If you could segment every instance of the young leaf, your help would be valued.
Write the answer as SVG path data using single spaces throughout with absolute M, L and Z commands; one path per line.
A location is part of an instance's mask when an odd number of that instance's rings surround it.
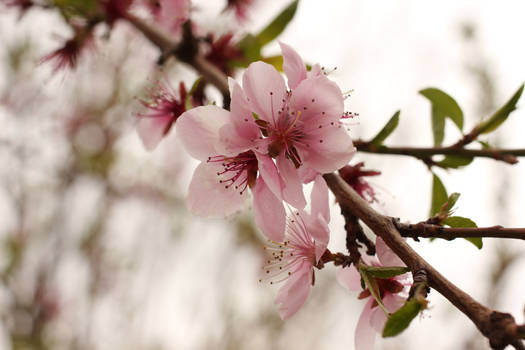
M 445 204 L 444 204 L 440 210 L 441 211 L 448 214 L 451 210 L 457 201 L 460 196 L 460 193 L 454 192 L 448 198 Z
M 385 279 L 391 278 L 408 272 L 411 270 L 407 267 L 386 267 L 366 266 L 361 267 L 368 275 L 376 278 Z
M 272 65 L 277 70 L 281 72 L 283 71 L 283 56 L 281 55 L 277 55 L 273 56 L 263 57 L 261 59 L 262 61 Z
M 438 213 L 443 205 L 448 199 L 447 192 L 442 182 L 436 174 L 433 174 L 432 197 L 430 214 L 428 215 L 431 217 Z
M 397 111 L 390 119 L 377 135 L 372 139 L 370 143 L 376 145 L 376 146 L 380 146 L 384 141 L 396 128 L 398 126 L 399 120 L 400 111 Z
M 399 334 L 407 328 L 411 322 L 423 308 L 423 306 L 413 298 L 405 303 L 402 307 L 391 315 L 387 321 L 384 327 L 382 335 L 384 337 L 391 337 L 395 336 Z
M 484 134 L 489 133 L 493 131 L 507 119 L 510 113 L 516 109 L 516 105 L 522 94 L 525 84 L 522 84 L 520 87 L 512 97 L 497 111 L 487 120 L 479 124 L 478 130 L 480 134 Z
M 390 314 L 384 305 L 380 296 L 379 289 L 378 285 L 376 280 L 370 276 L 363 268 L 366 266 L 360 264 L 359 269 L 360 274 L 362 278 L 362 279 L 370 292 L 372 296 L 386 315 Z
M 477 226 L 471 219 L 459 216 L 451 216 L 444 220 L 443 224 L 453 227 L 459 228 L 463 227 L 467 228 L 468 227 L 477 227 Z M 483 242 L 481 237 L 471 237 L 467 238 L 464 238 L 473 244 L 479 249 L 482 249 L 483 245 Z
M 275 39 L 286 27 L 293 18 L 296 12 L 299 0 L 295 0 L 288 6 L 269 24 L 256 36 L 256 38 L 260 47 L 264 46 Z
M 473 158 L 471 157 L 456 156 L 454 155 L 448 155 L 441 161 L 437 163 L 437 165 L 446 168 L 452 168 L 456 169 L 470 164 L 473 160 Z
M 444 137 L 444 132 L 445 118 L 447 117 L 451 119 L 461 132 L 463 128 L 463 113 L 460 107 L 452 97 L 441 90 L 434 88 L 428 88 L 419 91 L 419 93 L 425 97 L 431 102 L 432 108 L 432 127 L 434 138 L 434 145 L 441 145 Z

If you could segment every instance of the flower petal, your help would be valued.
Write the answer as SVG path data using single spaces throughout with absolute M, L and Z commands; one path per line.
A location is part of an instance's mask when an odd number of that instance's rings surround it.
M 232 214 L 241 208 L 246 198 L 246 193 L 240 194 L 232 188 L 226 188 L 223 184 L 219 183 L 217 172 L 222 169 L 219 164 L 202 162 L 195 170 L 189 186 L 189 191 L 187 201 L 188 208 L 193 213 L 205 217 L 223 217 Z
M 281 319 L 286 320 L 296 313 L 305 302 L 311 290 L 313 269 L 312 265 L 306 261 L 303 261 L 297 270 L 293 271 L 283 287 L 279 291 L 274 303 L 279 304 L 279 311 Z
M 264 181 L 269 188 L 279 200 L 282 200 L 282 193 L 284 185 L 283 182 L 273 161 L 269 156 L 254 152 L 258 161 L 258 167 L 260 176 L 264 179 Z
M 355 332 L 354 345 L 355 343 L 355 350 L 373 350 L 375 341 L 376 332 L 371 326 L 370 322 L 372 310 L 371 306 L 375 299 L 369 298 L 361 314 L 356 327 Z
M 307 77 L 306 67 L 302 59 L 296 51 L 290 46 L 281 42 L 279 42 L 283 56 L 283 69 L 288 79 L 288 85 L 290 89 L 295 89 L 298 84 Z
M 300 117 L 304 124 L 316 128 L 321 124 L 325 125 L 339 120 L 343 116 L 344 110 L 344 101 L 342 93 L 337 84 L 330 80 L 324 74 L 303 80 L 292 93 L 290 104 L 293 111 L 301 111 Z
M 381 334 L 387 319 L 387 317 L 382 309 L 378 307 L 372 309 L 370 320 L 370 324 L 377 332 Z M 392 313 L 398 310 L 403 304 L 405 299 L 396 294 L 386 293 L 382 300 L 384 305 L 388 312 Z
M 170 125 L 173 121 L 173 117 L 149 117 L 145 116 L 139 118 L 137 125 L 137 132 L 145 147 L 149 151 L 155 149 L 164 136 Z
M 376 248 L 377 256 L 379 260 L 383 266 L 406 266 L 404 262 L 387 246 L 383 239 L 377 236 L 376 241 Z
M 311 142 L 309 147 L 297 147 L 298 152 L 305 166 L 313 169 L 322 174 L 332 172 L 348 164 L 355 152 L 355 148 L 348 133 L 341 128 L 334 127 L 330 128 L 325 128 L 325 132 L 321 134 L 310 135 Z
M 278 242 L 282 242 L 284 239 L 286 223 L 286 213 L 282 201 L 278 199 L 266 184 L 262 177 L 259 177 L 253 190 L 253 203 L 255 223 L 269 239 Z
M 361 291 L 363 290 L 361 284 L 361 277 L 359 273 L 354 266 L 343 268 L 338 269 L 337 274 L 337 280 L 341 286 L 352 292 Z
M 299 176 L 298 171 L 290 160 L 285 157 L 284 153 L 281 153 L 277 158 L 277 165 L 280 174 L 284 182 L 283 197 L 285 201 L 289 203 L 296 208 L 301 209 L 306 206 L 306 199 L 305 199 L 302 187 L 302 182 Z
M 319 214 L 324 218 L 327 223 L 330 221 L 330 212 L 328 194 L 328 187 L 324 178 L 320 175 L 318 175 L 315 180 L 311 195 L 311 215 L 315 217 Z
M 249 65 L 243 77 L 243 88 L 248 98 L 253 111 L 263 120 L 274 123 L 277 119 L 279 109 L 281 108 L 286 95 L 286 85 L 281 75 L 277 72 L 273 66 L 260 61 Z
M 240 137 L 249 140 L 257 139 L 260 135 L 259 129 L 255 123 L 253 117 L 251 107 L 244 92 L 238 83 L 234 81 L 231 85 L 231 113 L 232 121 Z
M 211 156 L 217 155 L 217 151 L 216 147 L 219 140 L 219 129 L 224 125 L 229 122 L 230 112 L 215 106 L 202 106 L 190 110 L 183 113 L 177 120 L 177 136 L 181 139 L 189 154 L 193 157 L 202 161 L 206 160 Z

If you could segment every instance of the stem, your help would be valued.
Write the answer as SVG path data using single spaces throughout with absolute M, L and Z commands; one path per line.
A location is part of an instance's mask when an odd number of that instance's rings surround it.
M 440 238 L 450 240 L 457 238 L 474 238 L 478 237 L 485 238 L 497 238 L 520 239 L 525 240 L 525 228 L 505 228 L 501 226 L 497 226 L 473 228 L 452 228 L 423 223 L 414 224 L 404 224 L 397 222 L 395 225 L 402 237 L 421 238 Z
M 429 285 L 445 297 L 471 320 L 476 326 L 489 340 L 493 349 L 502 349 L 506 346 L 519 340 L 517 327 L 511 315 L 495 311 L 481 304 L 469 295 L 449 281 L 413 250 L 402 237 L 390 217 L 384 216 L 378 213 L 347 184 L 338 176 L 334 174 L 325 174 L 324 177 L 339 203 L 351 209 L 354 215 L 358 216 L 373 232 L 382 238 L 385 242 L 403 261 L 414 273 L 425 269 Z
M 411 156 L 420 159 L 427 159 L 432 156 L 437 155 L 451 155 L 469 158 L 480 157 L 489 158 L 505 162 L 509 164 L 516 164 L 518 161 L 516 157 L 525 156 L 525 149 L 498 149 L 494 148 L 490 149 L 472 149 L 460 148 L 456 146 L 440 147 L 399 147 L 377 146 L 365 141 L 359 140 L 355 140 L 354 144 L 358 151 L 362 152 L 382 154 L 400 155 Z

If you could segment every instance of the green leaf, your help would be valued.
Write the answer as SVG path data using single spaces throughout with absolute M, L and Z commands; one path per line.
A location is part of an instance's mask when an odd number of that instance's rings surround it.
M 363 266 L 362 269 L 364 271 L 370 276 L 377 278 L 384 279 L 388 279 L 408 272 L 411 270 L 407 267 L 385 267 L 367 266 Z
M 360 264 L 359 267 L 359 271 L 362 278 L 362 279 L 370 292 L 372 296 L 386 315 L 388 315 L 389 314 L 387 310 L 384 305 L 380 296 L 379 289 L 377 282 L 374 278 L 369 278 L 373 276 L 370 276 L 363 268 L 367 267 L 365 265 Z
M 439 210 L 441 211 L 448 214 L 451 210 L 457 201 L 460 196 L 460 193 L 454 192 L 447 198 L 446 204 L 445 202 L 444 206 Z
M 423 306 L 413 298 L 405 303 L 402 307 L 391 315 L 387 321 L 384 327 L 382 335 L 384 337 L 392 337 L 398 335 L 408 327 L 413 319 L 414 319 L 423 308 Z
M 452 168 L 456 169 L 470 164 L 473 160 L 473 158 L 471 157 L 456 156 L 454 155 L 448 155 L 441 161 L 437 163 L 437 165 L 446 168 Z
M 289 5 L 269 24 L 256 36 L 259 45 L 262 47 L 272 41 L 280 35 L 284 30 L 289 23 L 293 18 L 296 12 L 299 0 L 295 0 Z
M 243 53 L 245 60 L 231 63 L 235 66 L 246 67 L 252 62 L 259 60 L 261 57 L 261 46 L 255 36 L 251 34 L 248 34 L 242 38 L 238 43 L 238 47 Z
M 190 90 L 186 96 L 185 103 L 185 109 L 188 110 L 193 108 L 192 100 L 192 96 L 197 88 L 202 79 L 202 76 L 199 76 L 195 81 L 190 89 Z
M 451 119 L 461 132 L 463 128 L 463 112 L 458 104 L 451 96 L 436 88 L 428 88 L 419 91 L 419 93 L 428 99 L 431 103 L 432 123 L 432 127 L 434 139 L 434 145 L 441 145 L 444 137 L 445 118 L 447 117 Z
M 252 116 L 254 119 L 255 120 L 259 120 L 258 114 L 257 114 L 254 112 L 252 112 Z
M 448 199 L 447 192 L 442 182 L 439 177 L 435 174 L 433 174 L 432 195 L 431 208 L 429 217 L 431 217 L 437 214 L 440 210 L 443 205 Z
M 459 216 L 451 216 L 444 220 L 443 224 L 450 226 L 450 227 L 461 228 L 477 227 L 476 223 L 471 220 L 471 219 Z M 470 237 L 468 238 L 464 238 L 473 244 L 479 249 L 482 249 L 483 245 L 482 237 Z
M 390 119 L 377 135 L 372 139 L 370 143 L 376 145 L 376 146 L 380 146 L 384 141 L 396 128 L 398 126 L 399 120 L 400 111 L 397 111 Z
M 475 141 L 481 145 L 483 149 L 491 149 L 491 147 L 489 143 L 485 141 L 477 140 Z
M 262 57 L 261 59 L 262 61 L 271 65 L 274 66 L 275 69 L 281 72 L 283 71 L 283 56 L 281 55 L 277 55 L 275 56 Z
M 516 105 L 522 94 L 525 84 L 522 84 L 520 87 L 512 97 L 497 111 L 487 120 L 479 124 L 478 130 L 480 134 L 484 134 L 489 133 L 493 131 L 507 119 L 511 112 L 516 109 Z

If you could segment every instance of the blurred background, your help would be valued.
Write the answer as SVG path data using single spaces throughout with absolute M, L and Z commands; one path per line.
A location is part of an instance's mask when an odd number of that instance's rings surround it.
M 167 77 L 174 87 L 182 80 L 190 87 L 196 76 L 189 68 L 171 59 L 160 73 L 156 64 L 159 51 L 128 24 L 118 22 L 110 36 L 98 41 L 90 54 L 82 56 L 76 71 L 53 73 L 51 65 L 38 62 L 72 33 L 55 12 L 33 8 L 21 18 L 17 11 L 0 8 L 0 278 L 0 349 L 352 349 L 355 326 L 364 303 L 338 285 L 332 264 L 316 274 L 316 283 L 304 307 L 288 321 L 281 321 L 273 301 L 279 287 L 258 283 L 260 267 L 264 264 L 263 237 L 254 226 L 250 207 L 226 220 L 207 220 L 192 216 L 185 208 L 186 189 L 196 162 L 187 155 L 172 131 L 153 153 L 146 152 L 135 131 L 136 117 L 145 88 L 160 76 Z M 351 137 L 369 139 L 401 108 L 400 126 L 385 144 L 400 146 L 431 146 L 430 104 L 416 92 L 430 86 L 441 88 L 456 99 L 465 113 L 465 131 L 503 104 L 525 80 L 525 48 L 523 44 L 525 3 L 518 1 L 448 1 L 434 2 L 410 1 L 383 2 L 302 0 L 294 19 L 279 39 L 293 46 L 306 61 L 337 69 L 329 75 L 344 91 L 353 90 L 345 108 L 360 115 L 351 124 Z M 525 289 L 523 277 L 525 246 L 522 242 L 485 239 L 482 251 L 464 240 L 409 243 L 452 281 L 483 303 L 514 315 L 518 322 L 524 323 Z M 473 219 L 480 226 L 501 225 L 524 228 L 524 164 L 511 165 L 478 159 L 465 169 L 438 172 L 449 192 L 461 192 L 456 214 Z M 370 180 L 380 199 L 374 206 L 382 212 L 414 223 L 427 218 L 430 202 L 431 174 L 421 162 L 411 158 L 357 154 L 352 162 L 365 161 L 366 167 L 383 173 Z M 430 292 L 430 308 L 398 338 L 377 341 L 376 349 L 489 349 L 471 322 L 434 291 Z M 196 10 L 191 16 L 203 29 L 222 33 L 233 30 L 238 37 L 261 28 L 289 2 L 257 0 L 242 28 L 228 14 L 218 17 L 224 2 L 193 1 Z M 525 112 L 519 107 L 504 125 L 484 140 L 502 148 L 524 148 Z M 344 251 L 344 220 L 333 206 L 330 250 Z M 456 141 L 460 135 L 453 125 L 447 125 L 445 145 Z M 267 54 L 279 54 L 277 43 L 267 46 Z

